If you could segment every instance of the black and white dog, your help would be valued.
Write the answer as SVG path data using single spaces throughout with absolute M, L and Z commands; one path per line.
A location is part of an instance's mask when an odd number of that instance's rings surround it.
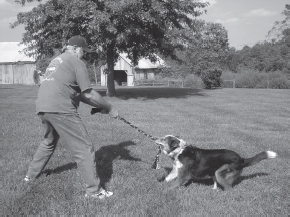
M 214 186 L 213 189 L 217 189 L 217 184 L 221 185 L 224 190 L 232 189 L 233 183 L 240 175 L 245 167 L 251 166 L 267 158 L 276 158 L 277 154 L 272 151 L 268 151 L 262 152 L 250 158 L 242 158 L 240 155 L 233 151 L 225 149 L 201 149 L 188 144 L 183 140 L 171 135 L 167 135 L 154 141 L 161 146 L 164 154 L 173 159 L 173 170 L 166 176 L 162 177 L 159 181 L 165 180 L 167 182 L 177 178 L 171 189 L 187 184 L 191 180 L 209 178 L 213 178 L 214 182 Z

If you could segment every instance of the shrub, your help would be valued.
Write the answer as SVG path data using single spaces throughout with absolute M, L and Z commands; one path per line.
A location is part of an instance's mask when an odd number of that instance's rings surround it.
M 190 87 L 199 89 L 204 88 L 204 86 L 203 82 L 201 78 L 193 74 L 191 74 L 187 76 L 184 80 L 184 87 Z
M 222 80 L 221 87 L 224 88 L 235 88 L 236 84 L 235 86 L 235 79 L 230 79 L 232 80 Z
M 201 78 L 204 83 L 206 89 L 210 89 L 214 87 L 220 87 L 221 85 L 222 79 L 221 81 L 222 70 L 220 69 L 216 69 L 210 69 L 205 72 L 201 74 Z
M 266 73 L 264 72 L 252 71 L 248 70 L 243 72 L 238 73 L 235 80 L 236 86 L 238 88 L 262 88 L 283 89 L 288 89 L 290 88 L 288 80 L 286 75 L 279 71 L 275 72 L 270 72 Z
M 237 73 L 231 72 L 233 71 L 225 70 L 222 72 L 221 79 L 224 80 L 235 80 L 237 76 Z
M 259 84 L 259 72 L 255 71 L 246 71 L 244 72 L 239 74 L 236 79 L 236 87 L 241 88 L 255 88 L 257 84 L 258 82 Z
M 289 83 L 288 79 L 286 75 L 282 73 L 277 71 L 278 72 L 272 72 L 268 74 L 268 79 L 269 81 L 268 88 L 277 89 L 290 89 Z
M 231 71 L 226 70 L 222 72 L 221 79 L 222 80 L 221 87 L 226 88 L 233 88 L 233 86 L 237 76 L 237 73 L 235 73 Z

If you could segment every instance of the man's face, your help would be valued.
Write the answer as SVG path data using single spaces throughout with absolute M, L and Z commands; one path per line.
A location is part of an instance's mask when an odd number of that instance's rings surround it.
M 79 47 L 77 47 L 75 51 L 77 58 L 81 59 L 83 57 L 84 53 L 83 48 Z

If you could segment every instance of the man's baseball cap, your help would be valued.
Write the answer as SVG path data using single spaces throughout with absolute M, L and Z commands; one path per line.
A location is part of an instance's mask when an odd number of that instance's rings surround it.
M 84 37 L 78 35 L 76 36 L 71 37 L 68 41 L 68 45 L 73 46 L 82 47 L 84 51 L 88 52 L 92 52 L 92 50 L 88 48 L 88 46 Z

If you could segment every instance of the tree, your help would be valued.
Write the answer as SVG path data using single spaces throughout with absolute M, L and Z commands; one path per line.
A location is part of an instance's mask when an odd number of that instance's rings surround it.
M 163 68 L 160 72 L 164 75 L 174 77 L 180 77 L 184 79 L 187 75 L 192 74 L 196 74 L 202 78 L 207 88 L 210 88 L 216 85 L 220 85 L 221 68 L 225 67 L 226 65 L 229 49 L 228 40 L 228 36 L 227 32 L 224 27 L 220 24 L 214 23 L 207 23 L 202 20 L 196 20 L 195 22 L 194 29 L 188 29 L 189 39 L 186 43 L 186 48 L 182 51 L 177 52 L 178 59 L 179 61 L 166 60 L 166 63 L 171 67 Z M 216 82 L 213 82 L 214 78 L 216 79 Z
M 290 27 L 290 5 L 286 5 L 285 10 L 281 13 L 286 16 L 284 20 L 275 22 L 274 26 L 269 32 L 267 36 L 268 40 L 261 43 L 257 43 L 251 48 L 246 46 L 241 50 L 231 50 L 228 57 L 227 64 L 228 68 L 233 71 L 236 72 L 247 69 L 252 70 L 263 72 L 267 72 L 282 71 L 282 72 L 290 75 Z
M 18 14 L 16 23 L 11 24 L 13 28 L 24 23 L 26 31 L 21 42 L 28 45 L 26 52 L 39 58 L 46 56 L 52 56 L 54 53 L 54 49 L 61 49 L 67 40 L 73 35 L 81 35 L 85 37 L 94 50 L 98 50 L 100 46 L 102 51 L 87 57 L 90 59 L 94 59 L 98 57 L 106 60 L 108 71 L 107 95 L 112 96 L 116 95 L 114 83 L 114 73 L 113 69 L 119 53 L 124 52 L 128 54 L 128 58 L 136 65 L 141 57 L 147 57 L 152 61 L 156 61 L 156 53 L 173 59 L 177 59 L 176 50 L 182 50 L 184 46 L 184 41 L 188 40 L 188 36 L 185 29 L 189 28 L 194 29 L 195 21 L 195 17 L 202 14 L 201 9 L 206 7 L 208 3 L 195 2 L 191 0 L 108 0 L 104 1 L 100 0 L 48 0 L 45 4 L 41 4 L 31 11 Z M 31 2 L 34 0 L 19 0 L 18 2 L 24 5 L 27 2 Z
M 225 65 L 226 59 L 228 55 L 229 50 L 228 39 L 228 35 L 227 31 L 221 24 L 215 23 L 207 23 L 203 21 L 199 26 L 199 30 L 194 34 L 193 43 L 190 44 L 187 50 L 187 55 L 190 60 L 190 67 L 195 74 L 200 75 L 204 72 L 208 70 L 216 69 L 221 68 Z
M 233 47 L 232 46 L 229 50 L 228 56 L 226 61 L 227 63 L 227 69 L 228 69 L 233 72 L 236 73 L 238 68 L 238 66 L 240 63 L 240 56 L 236 49 Z
M 262 72 L 262 71 L 266 72 L 275 71 L 282 71 L 286 67 L 287 63 L 287 59 L 283 55 L 284 45 L 280 43 L 273 43 L 265 42 L 263 43 L 254 45 L 252 48 L 246 46 L 241 50 L 230 53 L 228 61 L 228 68 L 235 72 L 246 69 L 254 70 Z
M 282 21 L 277 21 L 275 22 L 273 27 L 272 28 L 268 33 L 266 37 L 267 37 L 268 41 L 271 41 L 276 42 L 280 40 L 283 36 L 283 30 L 289 28 L 290 24 L 290 4 L 286 4 L 285 6 L 285 10 L 280 14 L 285 15 L 285 19 Z

